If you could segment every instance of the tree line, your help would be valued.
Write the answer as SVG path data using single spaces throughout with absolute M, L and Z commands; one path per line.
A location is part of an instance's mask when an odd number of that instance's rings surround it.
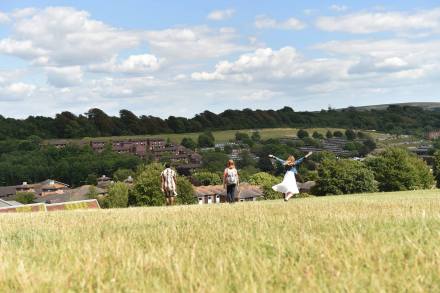
M 381 110 L 358 111 L 354 107 L 341 110 L 328 109 L 317 112 L 297 112 L 288 106 L 278 110 L 227 110 L 219 114 L 206 111 L 196 115 L 192 118 L 188 118 L 171 116 L 166 119 L 144 115 L 138 116 L 127 110 L 121 110 L 118 117 L 108 115 L 102 110 L 95 108 L 91 109 L 86 113 L 78 115 L 66 111 L 58 114 L 54 117 L 31 116 L 25 119 L 13 119 L 0 116 L 0 140 L 9 139 L 25 139 L 32 135 L 38 136 L 45 139 L 58 138 L 73 138 L 128 135 L 136 135 L 168 133 L 202 132 L 208 130 L 230 130 L 284 127 L 295 127 L 299 128 L 322 127 L 370 129 L 396 134 L 417 134 L 422 135 L 428 131 L 440 128 L 440 111 L 425 110 L 419 107 L 391 105 L 387 109 Z

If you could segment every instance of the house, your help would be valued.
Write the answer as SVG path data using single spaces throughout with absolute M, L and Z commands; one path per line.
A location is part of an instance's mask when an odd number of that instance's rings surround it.
M 103 175 L 97 179 L 97 186 L 100 188 L 108 188 L 113 182 L 110 177 L 105 176 L 107 175 Z
M 312 188 L 315 187 L 317 183 L 314 181 L 306 181 L 308 182 L 301 183 L 299 182 L 297 183 L 299 191 L 302 193 L 311 193 Z
M 37 185 L 39 185 L 37 191 L 39 191 L 38 194 L 39 195 L 43 197 L 50 195 L 59 194 L 63 194 L 68 188 L 69 190 L 69 185 L 53 180 L 49 179 L 47 180 L 42 182 Z
M 1 187 L 0 188 L 0 198 L 6 198 L 12 196 L 16 194 L 16 186 L 3 186 Z
M 226 191 L 222 185 L 213 185 L 209 186 L 204 186 L 194 187 L 195 192 L 195 196 L 198 200 L 198 204 L 205 204 L 222 203 L 226 202 Z M 236 195 L 236 200 L 241 202 L 246 201 L 255 201 L 259 198 L 263 196 L 263 191 L 259 186 L 242 183 L 237 190 Z
M 435 130 L 437 131 L 431 131 L 427 133 L 427 136 L 426 134 L 427 139 L 432 140 L 434 140 L 440 137 L 440 130 Z
M 24 205 L 20 203 L 15 201 L 9 201 L 1 200 L 0 198 L 0 208 L 7 207 L 17 206 L 21 206 Z
M 58 203 L 74 201 L 88 200 L 91 193 L 92 189 L 96 196 L 105 196 L 108 192 L 104 189 L 90 185 L 84 185 L 77 188 L 70 189 L 61 194 L 53 194 L 42 197 L 37 197 L 34 202 L 41 203 Z

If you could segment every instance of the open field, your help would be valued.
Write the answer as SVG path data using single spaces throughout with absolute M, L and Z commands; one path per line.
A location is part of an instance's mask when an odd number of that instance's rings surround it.
M 170 139 L 174 143 L 180 143 L 183 138 L 186 137 L 191 138 L 196 141 L 201 132 L 194 132 L 196 133 L 166 134 L 151 135 L 129 136 L 105 137 L 97 137 L 92 139 L 100 140 L 132 139 L 149 138 L 159 138 Z M 268 128 L 266 129 L 259 129 L 260 134 L 263 139 L 268 139 L 272 138 L 276 139 L 280 138 L 297 136 L 295 135 L 300 128 Z M 236 132 L 241 132 L 248 133 L 250 136 L 254 130 L 246 129 L 244 130 L 236 130 L 214 131 L 212 132 L 215 138 L 217 143 L 227 142 L 234 139 Z M 311 135 L 315 130 L 325 135 L 328 129 L 332 131 L 339 130 L 343 130 L 338 128 L 309 128 L 311 129 L 306 129 Z M 90 139 L 92 138 L 84 138 L 86 139 Z M 76 141 L 73 138 L 72 141 Z
M 74 291 L 107 291 L 230 292 L 250 292 L 302 291 L 321 292 L 350 291 L 435 292 L 440 290 L 440 190 L 381 194 L 295 199 L 288 202 L 272 201 L 228 205 L 139 208 L 113 210 L 62 212 L 31 214 L 0 215 L 0 292 L 57 292 L 69 288 Z

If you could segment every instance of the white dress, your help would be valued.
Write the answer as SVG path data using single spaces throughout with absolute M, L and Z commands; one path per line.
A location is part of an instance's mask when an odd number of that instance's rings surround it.
M 295 175 L 293 171 L 287 171 L 282 182 L 279 184 L 273 186 L 272 189 L 275 191 L 283 193 L 287 193 L 298 194 L 299 192 L 298 187 L 296 181 Z

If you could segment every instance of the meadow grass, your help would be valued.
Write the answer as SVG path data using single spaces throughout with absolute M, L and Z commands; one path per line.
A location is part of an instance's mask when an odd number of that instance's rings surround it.
M 168 133 L 153 135 L 135 135 L 125 136 L 103 137 L 98 137 L 92 139 L 96 140 L 108 140 L 131 139 L 154 138 L 158 138 L 169 139 L 173 143 L 180 143 L 184 137 L 191 138 L 197 142 L 198 137 L 202 132 L 195 132 L 193 133 Z M 300 128 L 268 128 L 266 129 L 259 129 L 260 134 L 262 139 L 269 139 L 271 138 L 276 139 L 288 137 L 295 137 L 299 129 Z M 248 133 L 250 136 L 254 130 L 248 129 L 242 130 L 234 130 L 214 131 L 212 132 L 214 136 L 217 143 L 222 143 L 230 141 L 235 139 L 236 132 L 241 132 Z M 339 130 L 343 131 L 343 129 L 337 128 L 308 128 L 307 131 L 311 134 L 315 131 L 325 135 L 328 130 L 334 131 Z M 71 141 L 78 141 L 78 139 L 71 139 Z M 93 138 L 84 138 L 87 139 L 91 139 Z M 377 134 L 373 133 L 375 135 Z
M 440 190 L 293 199 L 287 203 L 280 201 L 269 201 L 203 206 L 186 206 L 22 214 L 0 214 L 0 292 L 35 292 L 86 291 L 113 292 L 273 292 L 286 291 L 333 292 L 337 291 L 364 292 L 439 292 L 440 286 Z

